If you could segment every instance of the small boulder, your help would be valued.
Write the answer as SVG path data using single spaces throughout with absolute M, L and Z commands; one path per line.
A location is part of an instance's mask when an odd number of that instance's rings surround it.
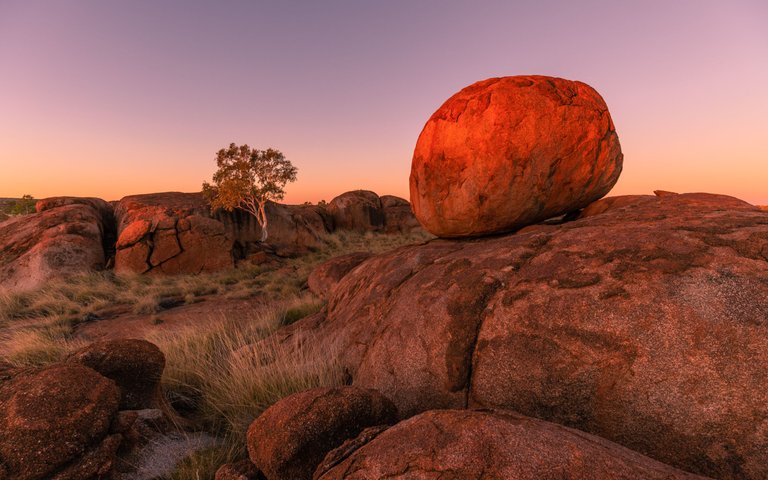
M 360 232 L 371 231 L 379 231 L 383 229 L 385 221 L 381 200 L 377 194 L 371 191 L 361 190 L 355 190 L 339 195 L 330 201 L 327 208 L 332 217 L 336 230 L 352 230 Z
M 441 237 L 468 237 L 507 232 L 582 208 L 608 193 L 619 177 L 623 158 L 616 132 L 605 102 L 593 88 L 581 82 L 543 76 L 512 76 L 485 80 L 468 86 L 447 100 L 429 119 L 419 137 L 414 152 L 410 180 L 410 195 L 416 217 L 429 232 Z
M 4 465 L 8 476 L 16 480 L 59 479 L 83 479 L 105 474 L 111 469 L 115 453 L 120 443 L 120 435 L 109 435 L 110 425 L 118 409 L 120 395 L 115 383 L 83 365 L 55 365 L 38 371 L 32 370 L 17 373 L 9 380 L 0 382 L 0 465 Z
M 294 480 L 311 479 L 314 470 L 327 454 L 346 440 L 356 436 L 367 427 L 395 423 L 398 413 L 392 402 L 374 390 L 351 387 L 334 388 L 315 388 L 286 397 L 269 408 L 256 419 L 248 429 L 247 442 L 250 459 L 269 480 L 290 479 Z
M 315 480 L 358 480 L 378 478 L 426 478 L 465 479 L 484 478 L 526 480 L 553 479 L 586 480 L 599 479 L 646 480 L 701 480 L 705 478 L 675 469 L 601 438 L 558 425 L 508 412 L 445 410 L 424 413 L 404 421 L 380 433 L 342 461 L 325 472 L 318 470 Z
M 327 298 L 342 278 L 353 269 L 364 261 L 373 255 L 367 252 L 356 252 L 350 254 L 339 256 L 331 259 L 317 266 L 310 274 L 307 281 L 310 291 L 321 298 Z
M 72 354 L 67 361 L 71 363 L 78 363 L 91 368 L 106 377 L 114 381 L 120 389 L 121 396 L 120 409 L 137 410 L 160 407 L 162 403 L 160 399 L 160 382 L 165 364 L 165 359 L 164 355 L 157 346 L 145 340 L 135 339 L 120 339 L 95 342 Z

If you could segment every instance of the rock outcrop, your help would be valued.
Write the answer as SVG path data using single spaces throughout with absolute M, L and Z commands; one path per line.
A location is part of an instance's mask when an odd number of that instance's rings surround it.
M 701 480 L 705 478 L 675 469 L 598 437 L 550 423 L 507 412 L 495 411 L 438 410 L 430 411 L 404 421 L 369 439 L 356 450 L 336 460 L 337 464 L 323 465 L 314 473 L 315 480 L 357 480 L 391 478 L 494 479 L 536 480 L 549 479 L 589 480 L 598 479 L 646 480 Z
M 378 231 L 384 229 L 385 221 L 381 200 L 378 195 L 372 191 L 356 190 L 341 194 L 330 201 L 327 208 L 333 219 L 335 228 L 341 230 L 370 231 Z
M 333 231 L 333 222 L 329 214 L 322 207 L 313 205 L 287 205 L 268 202 L 265 209 L 268 221 L 268 237 L 265 243 L 279 256 L 288 257 L 296 256 L 320 249 L 325 245 L 325 237 L 328 233 Z M 215 212 L 215 218 L 224 224 L 228 233 L 235 241 L 235 258 L 244 258 L 249 254 L 264 248 L 260 241 L 262 234 L 262 230 L 255 217 L 242 210 L 234 210 L 233 212 L 219 211 Z
M 250 460 L 269 480 L 286 479 L 300 480 L 312 478 L 312 473 L 328 452 L 339 446 L 346 440 L 356 436 L 367 427 L 395 423 L 397 416 L 396 408 L 391 402 L 376 391 L 351 387 L 334 388 L 316 388 L 288 396 L 270 407 L 255 420 L 248 429 L 247 442 Z
M 119 273 L 136 273 L 191 274 L 215 271 L 233 267 L 232 242 L 222 223 L 210 217 L 209 210 L 201 194 L 171 192 L 124 197 L 119 203 L 115 211 L 118 237 L 116 246 L 115 271 Z
M 373 255 L 367 252 L 356 252 L 332 258 L 314 268 L 308 277 L 307 281 L 309 290 L 316 295 L 322 298 L 327 298 L 342 278 L 354 268 Z
M 675 467 L 716 478 L 755 479 L 768 477 L 768 389 L 768 214 L 732 197 L 706 194 L 682 194 L 647 198 L 571 222 L 545 226 L 537 231 L 469 241 L 438 240 L 372 257 L 344 277 L 332 293 L 326 311 L 300 321 L 278 334 L 288 339 L 295 330 L 311 331 L 315 342 L 333 342 L 356 386 L 376 389 L 395 402 L 403 418 L 429 409 L 478 407 L 507 409 L 593 433 Z
M 412 211 L 410 203 L 406 200 L 392 195 L 385 195 L 380 197 L 384 218 L 384 231 L 387 233 L 409 233 L 418 230 L 422 228 Z
M 19 371 L 6 380 L 0 380 L 0 479 L 28 480 L 57 479 L 88 479 L 105 474 L 110 470 L 121 439 L 120 434 L 109 434 L 110 425 L 118 409 L 120 394 L 115 384 L 89 368 L 79 365 L 56 365 L 39 371 Z
M 447 100 L 429 119 L 420 135 L 414 152 L 410 181 L 411 200 L 416 217 L 429 232 L 441 237 L 465 237 L 507 232 L 582 208 L 606 194 L 616 182 L 621 171 L 623 158 L 616 132 L 605 102 L 596 91 L 584 83 L 545 76 L 516 76 L 489 79 L 468 86 Z
M 0 224 L 0 291 L 7 290 L 21 291 L 35 288 L 52 278 L 104 269 L 105 265 L 104 243 L 106 233 L 111 225 L 105 225 L 103 212 L 89 204 L 67 204 L 54 208 L 44 209 L 39 213 L 15 216 Z

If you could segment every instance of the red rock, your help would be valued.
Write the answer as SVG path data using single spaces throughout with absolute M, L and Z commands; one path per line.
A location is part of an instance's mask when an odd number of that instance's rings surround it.
M 367 427 L 395 422 L 397 416 L 396 409 L 390 401 L 375 391 L 351 387 L 315 388 L 286 397 L 269 408 L 256 419 L 248 429 L 247 442 L 250 460 L 269 480 L 286 479 L 299 480 L 312 478 L 312 473 L 328 452 L 339 446 L 346 440 L 356 436 Z
M 582 208 L 606 194 L 616 182 L 622 167 L 622 156 L 617 135 L 605 102 L 596 91 L 584 83 L 543 76 L 516 76 L 489 79 L 468 86 L 447 100 L 429 119 L 419 137 L 414 152 L 410 181 L 411 200 L 416 217 L 429 232 L 441 237 L 477 236 L 510 231 Z
M 590 480 L 599 479 L 646 480 L 692 480 L 705 478 L 675 469 L 598 437 L 550 423 L 507 412 L 443 410 L 427 412 L 402 422 L 379 434 L 326 473 L 315 477 L 319 480 L 339 480 L 395 478 L 488 479 L 541 480 L 546 479 Z
M 107 472 L 111 468 L 115 453 L 120 443 L 120 435 L 108 435 L 110 424 L 118 408 L 119 392 L 114 383 L 89 368 L 79 365 L 57 365 L 37 371 L 17 372 L 12 379 L 0 383 L 0 465 L 4 465 L 8 475 L 15 480 L 60 479 L 88 479 Z
M 91 368 L 105 377 L 115 381 L 121 392 L 120 409 L 135 410 L 161 407 L 161 399 L 160 382 L 165 364 L 165 357 L 158 347 L 148 341 L 136 339 L 122 339 L 95 342 L 75 352 L 66 360 L 70 363 L 78 363 Z
M 580 213 L 578 218 L 585 218 L 604 213 L 604 212 L 632 205 L 641 205 L 642 203 L 653 202 L 654 196 L 646 195 L 627 195 L 621 196 L 606 197 L 596 201 L 589 205 Z
M 768 477 L 768 433 L 762 420 L 768 417 L 768 215 L 755 207 L 732 197 L 703 194 L 683 194 L 653 198 L 560 225 L 548 225 L 544 231 L 462 241 L 437 240 L 372 257 L 345 276 L 331 294 L 326 311 L 299 321 L 280 333 L 282 339 L 299 330 L 311 335 L 317 346 L 334 345 L 355 386 L 373 388 L 393 400 L 404 417 L 430 409 L 480 407 L 508 409 L 589 432 L 676 467 L 717 478 L 760 479 Z
M 384 229 L 385 233 L 409 233 L 417 230 L 421 230 L 421 226 L 414 214 L 408 201 L 399 197 L 388 195 L 380 196 L 384 217 Z
M 202 194 L 169 192 L 125 197 L 118 204 L 116 211 L 118 237 L 116 245 L 115 270 L 119 273 L 160 273 L 169 275 L 211 272 L 235 267 L 232 252 L 232 238 L 227 234 L 224 224 L 212 218 Z
M 217 471 L 215 475 L 215 480 L 262 480 L 265 478 L 249 460 L 245 460 L 237 463 L 222 465 Z
M 104 242 L 104 226 L 101 214 L 92 207 L 82 204 L 73 204 L 45 210 L 40 213 L 16 216 L 0 224 L 0 291 L 7 290 L 18 291 L 32 289 L 40 286 L 50 279 L 89 272 L 103 269 L 105 265 Z
M 284 205 L 277 203 L 269 202 L 266 207 L 267 217 L 267 229 L 269 233 L 266 244 L 280 256 L 291 257 L 308 253 L 325 247 L 325 235 L 332 230 L 332 221 L 326 211 L 318 206 L 310 205 Z M 236 210 L 232 212 L 216 212 L 216 218 L 222 222 L 231 236 L 235 239 L 236 248 L 240 250 L 239 258 L 243 258 L 264 248 L 261 242 L 261 227 L 254 216 L 241 210 Z
M 378 231 L 384 228 L 384 214 L 379 196 L 374 192 L 363 190 L 355 190 L 339 195 L 330 201 L 327 208 L 333 219 L 335 228 L 339 230 L 353 230 L 362 232 L 369 231 Z
M 36 201 L 35 209 L 37 213 L 67 205 L 86 205 L 91 207 L 101 214 L 105 218 L 113 218 L 114 210 L 111 204 L 99 198 L 91 197 L 69 197 L 64 196 L 60 197 L 50 197 Z
M 367 252 L 356 252 L 350 254 L 339 256 L 331 259 L 317 266 L 310 274 L 307 281 L 310 291 L 321 298 L 327 298 L 342 278 L 354 268 L 373 255 Z

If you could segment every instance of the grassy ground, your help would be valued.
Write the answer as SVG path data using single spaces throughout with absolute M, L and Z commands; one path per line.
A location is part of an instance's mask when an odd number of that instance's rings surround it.
M 313 267 L 331 257 L 357 251 L 383 252 L 403 245 L 422 242 L 430 238 L 423 234 L 404 235 L 360 234 L 342 232 L 328 236 L 328 248 L 301 257 L 258 265 L 241 265 L 238 269 L 206 275 L 166 277 L 134 276 L 116 276 L 110 272 L 96 273 L 51 283 L 36 291 L 0 296 L 0 337 L 0 359 L 16 365 L 42 365 L 58 361 L 83 344 L 73 334 L 77 325 L 115 311 L 151 314 L 171 305 L 225 298 L 263 298 L 262 306 L 247 314 L 206 320 L 178 330 L 155 334 L 150 339 L 167 355 L 163 383 L 171 403 L 197 427 L 222 439 L 220 447 L 205 450 L 184 461 L 172 477 L 177 480 L 208 479 L 221 463 L 245 458 L 245 432 L 250 422 L 272 403 L 289 394 L 317 386 L 339 385 L 343 380 L 333 349 L 315 350 L 311 339 L 298 336 L 295 345 L 281 345 L 269 340 L 269 335 L 280 327 L 318 311 L 324 304 L 306 291 L 306 280 Z M 255 343 L 256 349 L 242 349 Z

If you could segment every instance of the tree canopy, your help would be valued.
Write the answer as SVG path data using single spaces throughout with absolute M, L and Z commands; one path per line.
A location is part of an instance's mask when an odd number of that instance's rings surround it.
M 202 188 L 203 193 L 213 209 L 220 208 L 230 211 L 239 208 L 254 215 L 262 229 L 262 241 L 266 241 L 268 234 L 267 230 L 268 222 L 265 208 L 268 201 L 278 201 L 284 198 L 286 184 L 297 179 L 297 169 L 280 151 L 270 148 L 266 150 L 253 149 L 246 144 L 239 146 L 231 142 L 228 148 L 219 150 L 216 155 L 217 170 L 212 177 L 213 183 L 204 182 Z

